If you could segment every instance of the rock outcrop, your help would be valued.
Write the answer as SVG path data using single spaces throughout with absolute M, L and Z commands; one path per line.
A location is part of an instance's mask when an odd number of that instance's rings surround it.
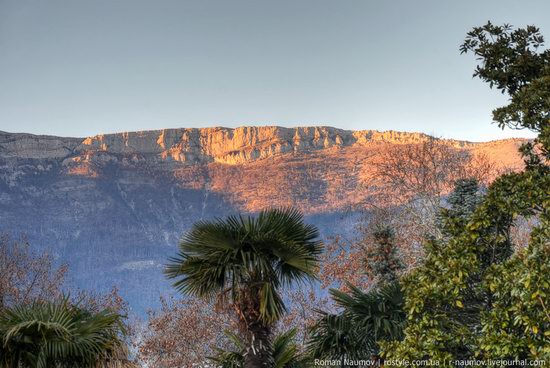
M 417 143 L 431 138 L 427 135 L 419 133 L 407 133 L 391 131 L 384 132 L 372 131 L 351 131 L 327 127 L 306 127 L 288 128 L 273 126 L 264 127 L 214 128 L 168 129 L 157 131 L 148 131 L 101 135 L 87 138 L 76 148 L 76 152 L 102 151 L 117 154 L 138 154 L 146 156 L 154 156 L 159 160 L 172 160 L 181 162 L 200 163 L 217 162 L 227 164 L 242 164 L 261 159 L 272 157 L 278 154 L 308 152 L 335 147 L 347 147 L 355 145 L 364 145 L 374 142 L 382 142 L 402 144 Z M 449 141 L 451 145 L 464 146 L 471 145 L 471 143 L 462 141 Z

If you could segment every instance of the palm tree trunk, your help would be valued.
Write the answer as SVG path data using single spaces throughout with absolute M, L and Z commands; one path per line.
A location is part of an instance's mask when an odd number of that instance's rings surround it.
M 271 353 L 270 334 L 270 328 L 257 322 L 249 325 L 249 336 L 248 347 L 244 361 L 244 368 L 267 368 L 273 365 Z
M 259 282 L 255 282 L 240 290 L 239 300 L 240 302 L 237 307 L 237 311 L 240 321 L 240 328 L 242 335 L 245 339 L 247 345 L 244 357 L 244 368 L 269 368 L 273 367 L 271 346 L 271 325 L 265 321 L 260 317 L 260 293 Z

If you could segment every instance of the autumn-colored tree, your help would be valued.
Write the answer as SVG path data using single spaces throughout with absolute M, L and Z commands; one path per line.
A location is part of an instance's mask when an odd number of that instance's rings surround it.
M 45 252 L 38 252 L 32 251 L 30 245 L 25 239 L 15 240 L 11 239 L 7 234 L 0 235 L 0 309 L 18 304 L 27 304 L 37 300 L 52 300 L 60 296 L 67 271 L 67 265 L 56 267 L 53 262 L 53 258 Z
M 452 191 L 454 183 L 461 179 L 474 178 L 486 186 L 496 175 L 494 164 L 484 154 L 473 154 L 463 149 L 453 147 L 443 140 L 435 138 L 430 138 L 420 143 L 414 144 L 395 145 L 381 152 L 373 162 L 374 171 L 371 179 L 368 183 L 373 194 L 369 207 L 380 207 L 399 206 L 400 231 L 406 232 L 406 237 L 420 243 L 425 235 L 438 235 L 435 218 L 444 198 Z
M 287 290 L 283 293 L 284 300 L 287 301 L 287 312 L 274 328 L 274 334 L 280 335 L 292 330 L 296 331 L 294 338 L 300 349 L 303 348 L 309 336 L 309 330 L 315 323 L 319 317 L 316 311 L 320 309 L 325 310 L 332 310 L 333 307 L 328 296 L 319 292 L 319 285 L 314 283 L 306 285 L 301 285 L 300 287 Z
M 293 209 L 271 209 L 262 211 L 258 216 L 231 216 L 224 220 L 198 222 L 184 235 L 178 256 L 172 259 L 166 270 L 167 277 L 176 279 L 174 286 L 185 295 L 194 296 L 210 300 L 217 298 L 233 307 L 239 319 L 239 334 L 244 340 L 247 351 L 245 355 L 244 366 L 248 368 L 270 366 L 272 357 L 271 350 L 271 333 L 275 323 L 285 314 L 286 307 L 281 295 L 281 289 L 294 283 L 314 278 L 318 268 L 318 259 L 322 250 L 322 246 L 317 229 L 304 223 L 302 214 Z
M 159 368 L 170 368 L 175 367 L 190 368 L 206 364 L 207 358 L 215 355 L 215 348 L 228 349 L 230 341 L 226 338 L 224 331 L 232 331 L 236 329 L 237 320 L 233 312 L 194 298 L 188 298 L 183 300 L 161 299 L 162 305 L 161 310 L 149 312 L 149 318 L 141 332 L 138 347 L 139 360 L 148 366 Z
M 452 190 L 455 182 L 461 179 L 475 178 L 485 187 L 501 172 L 485 154 L 479 152 L 475 153 L 453 145 L 442 139 L 430 137 L 423 141 L 415 144 L 395 145 L 381 151 L 372 162 L 373 172 L 371 178 L 367 183 L 372 196 L 364 203 L 368 212 L 381 213 L 388 220 L 395 231 L 396 240 L 399 246 L 405 268 L 410 271 L 420 264 L 424 256 L 424 248 L 422 244 L 426 236 L 441 236 L 436 219 L 440 206 L 444 204 L 446 198 Z
M 330 237 L 326 243 L 320 278 L 324 287 L 338 287 L 345 290 L 348 282 L 362 289 L 370 288 L 373 280 L 372 273 L 366 256 L 377 243 L 373 236 L 377 226 L 389 225 L 394 231 L 394 249 L 398 251 L 400 260 L 406 271 L 410 271 L 420 264 L 424 256 L 424 249 L 422 243 L 427 235 L 441 236 L 437 221 L 437 214 L 451 192 L 456 181 L 462 179 L 475 178 L 485 187 L 497 174 L 494 163 L 482 154 L 473 154 L 462 149 L 451 146 L 446 141 L 434 138 L 429 138 L 423 142 L 412 144 L 393 145 L 380 150 L 372 159 L 370 166 L 373 170 L 367 183 L 370 197 L 365 200 L 362 216 L 356 228 L 356 234 L 350 238 L 340 234 Z
M 127 301 L 120 295 L 118 287 L 113 286 L 109 292 L 104 293 L 95 291 L 83 290 L 76 290 L 70 299 L 71 303 L 75 305 L 78 305 L 93 313 L 97 313 L 103 310 L 109 310 L 118 314 L 124 317 L 128 317 L 129 313 L 129 306 Z
M 399 233 L 394 230 L 396 212 L 389 208 L 371 210 L 363 215 L 357 224 L 355 236 L 350 238 L 343 235 L 331 236 L 326 243 L 325 252 L 322 257 L 323 261 L 319 277 L 324 288 L 331 287 L 343 290 L 349 290 L 346 285 L 351 284 L 363 290 L 370 289 L 382 276 L 383 268 L 388 267 L 394 271 L 396 275 L 411 261 L 404 256 L 410 256 L 402 246 L 403 239 L 396 237 Z M 342 268 L 342 264 L 347 265 Z
M 29 243 L 23 238 L 19 240 L 12 240 L 7 234 L 0 235 L 0 309 L 17 305 L 24 305 L 44 301 L 59 301 L 63 296 L 64 291 L 70 294 L 70 302 L 75 305 L 79 305 L 92 312 L 97 312 L 107 309 L 124 316 L 128 316 L 128 303 L 120 296 L 118 288 L 114 286 L 107 294 L 88 290 L 70 290 L 65 285 L 65 281 L 68 270 L 68 265 L 64 264 L 57 266 L 52 257 L 45 251 L 40 252 L 32 249 Z

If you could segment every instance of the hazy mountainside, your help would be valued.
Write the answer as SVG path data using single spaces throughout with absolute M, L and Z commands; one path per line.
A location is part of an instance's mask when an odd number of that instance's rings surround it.
M 50 248 L 59 260 L 68 262 L 72 271 L 71 277 L 76 286 L 104 288 L 116 283 L 137 310 L 157 304 L 159 292 L 164 292 L 168 285 L 160 273 L 166 257 L 174 253 L 179 236 L 195 221 L 241 211 L 253 212 L 268 206 L 297 206 L 326 233 L 352 231 L 355 214 L 369 194 L 367 180 L 371 172 L 370 164 L 379 152 L 394 144 L 418 143 L 431 138 L 423 134 L 395 132 L 349 131 L 326 127 L 245 127 L 238 128 L 172 129 L 102 135 L 85 138 L 69 138 L 0 132 L 0 230 L 16 235 L 24 233 L 34 246 Z M 447 140 L 445 144 L 475 152 L 483 152 L 501 167 L 517 168 L 522 165 L 517 150 L 523 140 L 512 139 L 483 143 Z

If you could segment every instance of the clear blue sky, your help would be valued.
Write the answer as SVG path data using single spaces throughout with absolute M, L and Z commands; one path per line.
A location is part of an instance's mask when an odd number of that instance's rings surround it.
M 501 131 L 491 123 L 491 109 L 505 103 L 504 97 L 471 76 L 475 63 L 473 56 L 459 54 L 458 48 L 467 31 L 490 20 L 496 23 L 508 22 L 516 26 L 534 24 L 540 27 L 550 43 L 550 1 L 466 0 L 445 1 L 439 0 L 276 0 L 0 0 L 0 130 L 74 136 L 86 136 L 100 133 L 178 127 L 265 125 L 329 125 L 347 129 L 366 129 L 420 131 L 440 136 L 474 140 L 484 140 L 512 136 L 526 136 L 527 132 Z

